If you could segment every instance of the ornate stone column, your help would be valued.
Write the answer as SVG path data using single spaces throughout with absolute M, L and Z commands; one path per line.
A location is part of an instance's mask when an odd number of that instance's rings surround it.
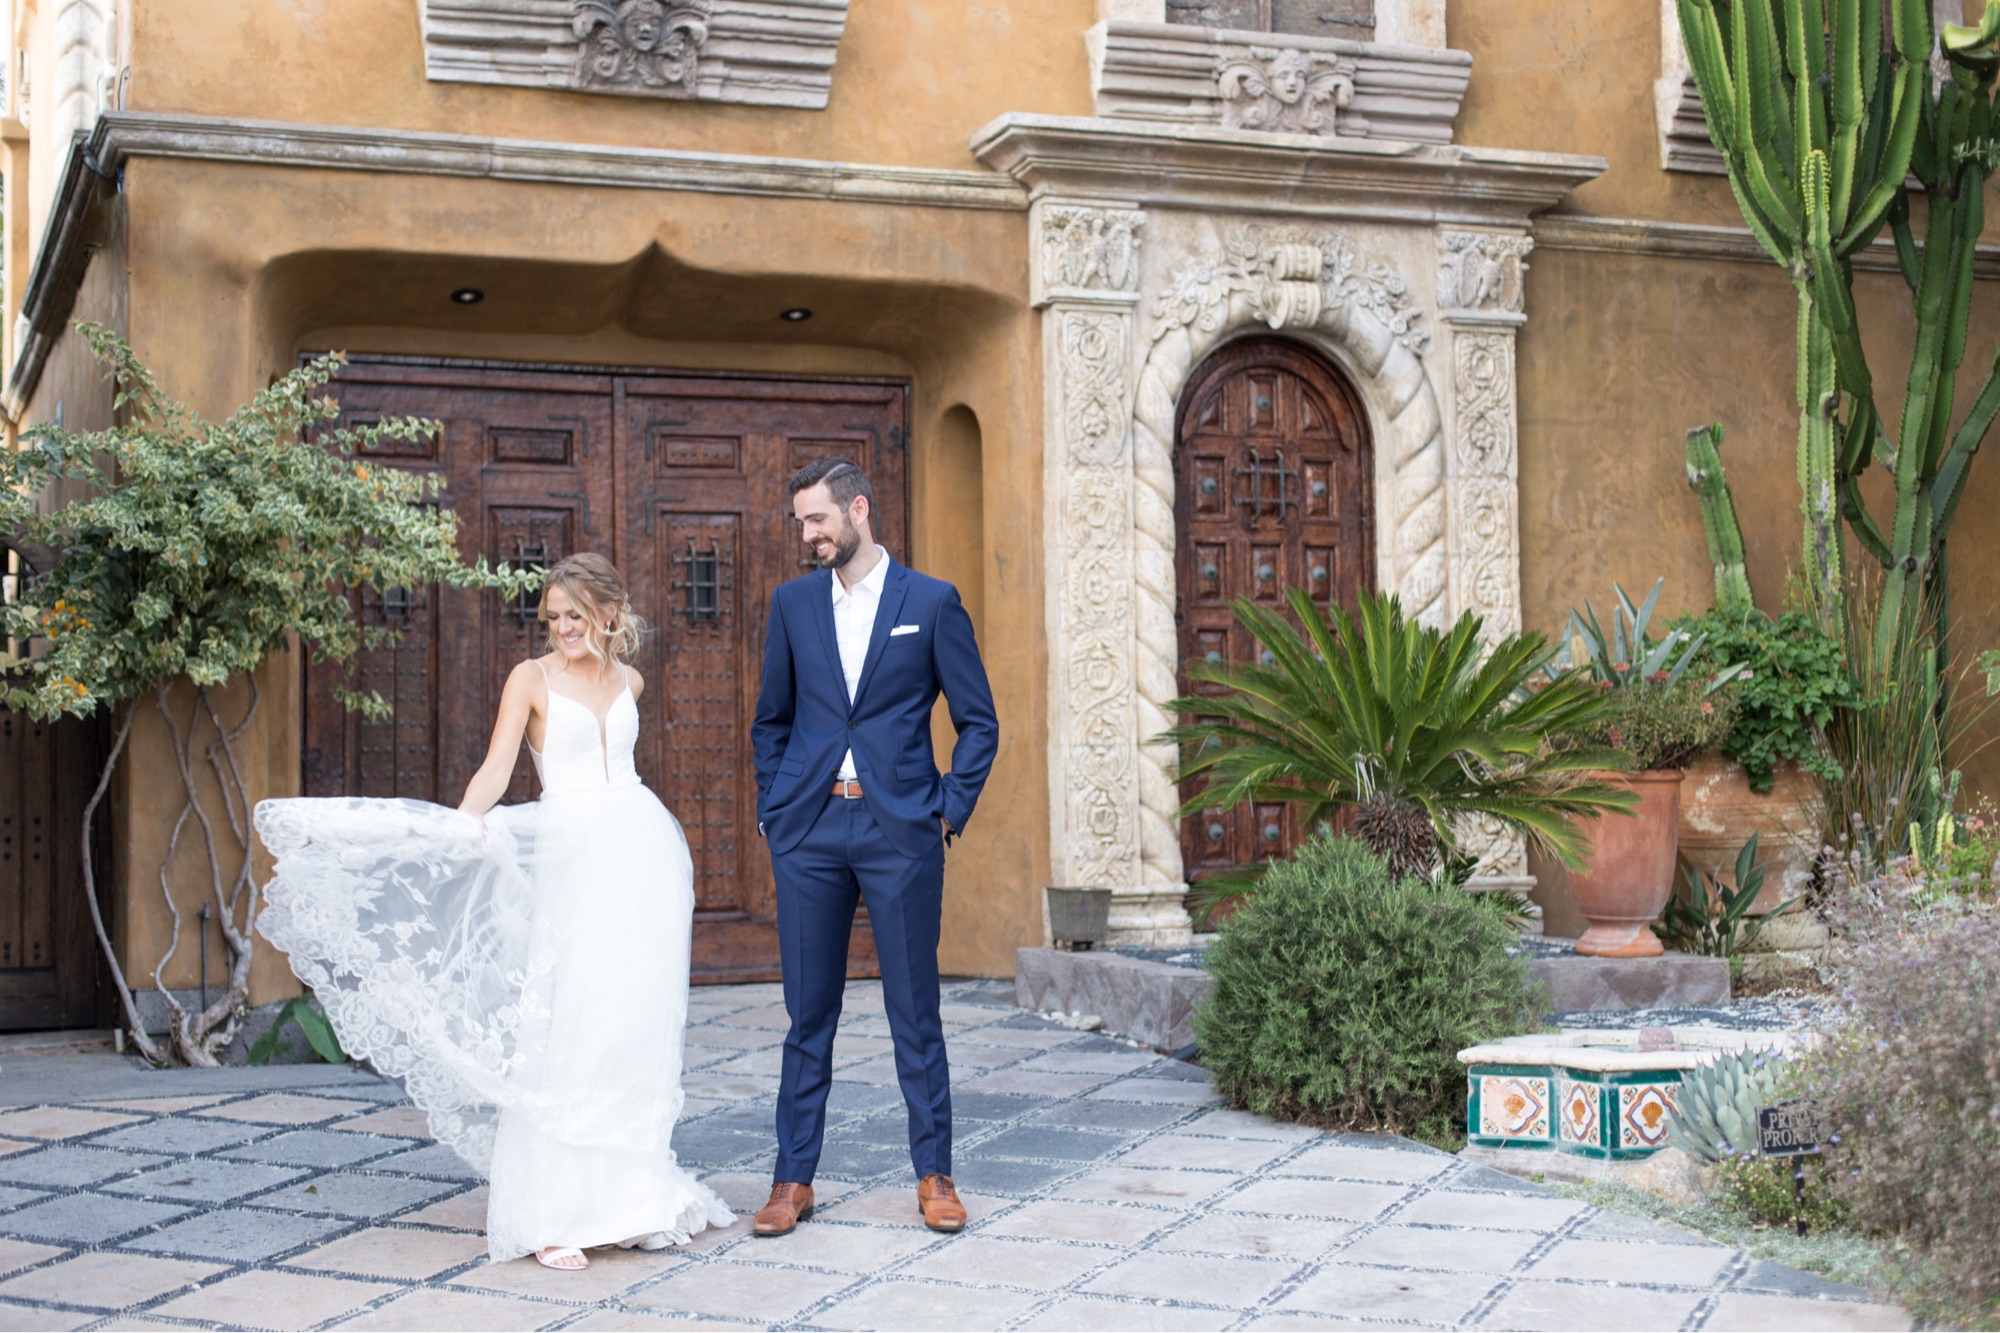
M 1051 868 L 1057 884 L 1113 888 L 1112 937 L 1115 942 L 1158 944 L 1185 942 L 1189 935 L 1183 884 L 1146 884 L 1143 869 L 1138 732 L 1141 728 L 1136 656 L 1131 366 L 1144 213 L 1136 209 L 1044 200 L 1031 207 L 1032 301 L 1042 311 L 1045 385 L 1045 538 L 1050 698 Z
M 1521 631 L 1515 331 L 1524 323 L 1524 279 L 1532 240 L 1524 231 L 1510 230 L 1441 230 L 1438 235 L 1440 324 L 1450 335 L 1451 374 L 1449 447 L 1446 462 L 1449 521 L 1454 537 L 1450 559 L 1451 601 L 1456 613 L 1471 609 L 1483 617 L 1489 637 Z M 1522 840 L 1489 819 L 1466 829 L 1467 848 L 1481 858 L 1474 888 L 1525 891 L 1533 886 Z

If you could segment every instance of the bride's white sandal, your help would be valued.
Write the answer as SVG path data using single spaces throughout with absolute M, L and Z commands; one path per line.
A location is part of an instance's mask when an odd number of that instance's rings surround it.
M 589 1267 L 589 1261 L 579 1248 L 565 1246 L 552 1246 L 536 1251 L 535 1256 L 538 1263 L 552 1270 L 570 1272 L 581 1271 Z

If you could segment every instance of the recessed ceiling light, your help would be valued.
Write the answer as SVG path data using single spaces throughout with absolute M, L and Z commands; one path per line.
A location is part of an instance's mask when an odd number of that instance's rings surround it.
M 470 305 L 479 303 L 484 299 L 485 293 L 480 288 L 466 287 L 452 291 L 450 299 L 455 303 L 463 305 Z
M 810 319 L 813 313 L 809 308 L 795 307 L 784 310 L 781 314 L 781 318 L 788 322 L 800 322 Z

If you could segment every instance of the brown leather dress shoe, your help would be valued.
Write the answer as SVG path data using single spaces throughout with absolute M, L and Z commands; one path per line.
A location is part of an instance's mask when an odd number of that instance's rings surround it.
M 811 1185 L 793 1182 L 775 1182 L 768 1203 L 754 1215 L 753 1234 L 759 1236 L 780 1236 L 792 1233 L 798 1222 L 809 1220 L 813 1214 L 814 1198 Z
M 939 1232 L 954 1233 L 960 1231 L 967 1221 L 967 1212 L 957 1196 L 951 1177 L 941 1174 L 924 1176 L 918 1183 L 918 1198 L 919 1210 L 925 1226 Z

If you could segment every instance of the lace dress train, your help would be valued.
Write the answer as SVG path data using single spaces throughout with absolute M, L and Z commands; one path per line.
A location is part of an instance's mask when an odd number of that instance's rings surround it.
M 603 717 L 551 688 L 539 802 L 491 810 L 484 821 L 424 802 L 359 798 L 276 800 L 258 805 L 255 826 L 278 861 L 258 925 L 318 996 L 347 1051 L 402 1080 L 439 1138 L 489 1179 L 488 1256 L 504 1261 L 550 1245 L 586 1247 L 664 1234 L 673 1244 L 735 1219 L 717 1196 L 678 1165 L 669 1141 L 680 1111 L 693 900 L 691 861 L 680 825 L 638 778 L 632 760 L 639 719 L 628 688 Z

